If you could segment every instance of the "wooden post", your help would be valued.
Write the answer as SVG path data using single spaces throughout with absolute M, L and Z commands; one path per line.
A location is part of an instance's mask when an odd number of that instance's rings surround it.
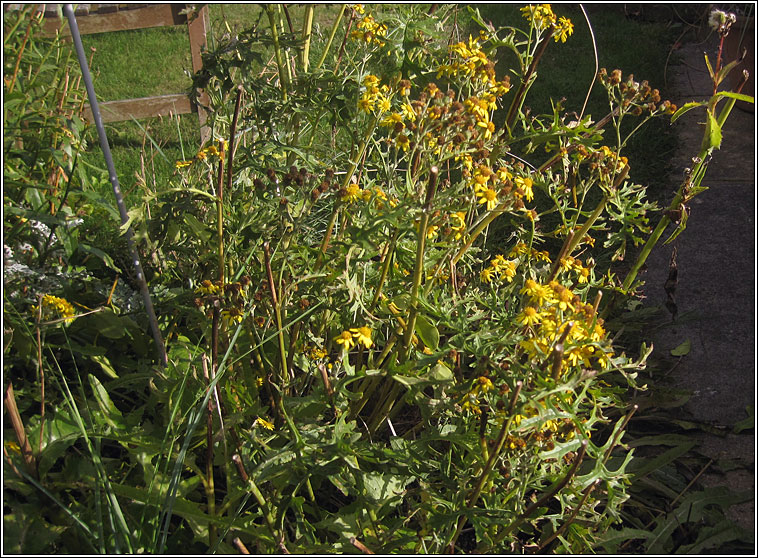
M 189 38 L 193 73 L 202 69 L 202 53 L 206 46 L 206 33 L 209 26 L 209 16 L 207 4 L 202 4 L 193 12 L 187 13 L 188 4 L 139 4 L 135 5 L 107 4 L 80 5 L 75 13 L 81 35 L 119 31 L 182 25 L 186 24 Z M 205 125 L 207 114 L 202 108 L 191 103 L 189 97 L 183 93 L 161 95 L 142 98 L 108 101 L 100 103 L 101 115 L 104 122 L 110 122 L 189 113 L 197 111 L 201 130 L 201 144 L 205 143 L 210 135 L 210 130 Z M 42 32 L 42 36 L 54 36 L 57 32 L 64 36 L 70 36 L 68 25 L 58 17 L 54 6 L 45 7 L 45 18 Z M 208 95 L 201 91 L 199 97 L 200 103 L 207 105 L 209 101 Z M 84 112 L 85 118 L 91 122 L 93 117 L 88 106 Z
M 202 59 L 202 52 L 207 49 L 206 35 L 209 22 L 208 5 L 204 5 L 196 12 L 195 17 L 189 17 L 187 22 L 191 54 L 193 68 L 193 72 L 197 72 L 201 70 L 203 66 Z M 205 144 L 210 135 L 210 129 L 205 124 L 207 117 L 206 111 L 200 106 L 196 107 L 201 128 L 201 145 Z M 209 97 L 204 91 L 200 91 L 199 99 L 200 103 L 207 105 L 209 102 Z

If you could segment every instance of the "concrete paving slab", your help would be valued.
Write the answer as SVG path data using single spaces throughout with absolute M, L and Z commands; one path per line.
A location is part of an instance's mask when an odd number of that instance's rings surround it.
M 734 491 L 748 491 L 755 495 L 755 446 L 754 429 L 735 435 L 725 433 L 737 422 L 747 417 L 746 406 L 755 406 L 756 343 L 755 326 L 756 289 L 755 231 L 755 114 L 734 108 L 724 128 L 722 150 L 715 151 L 702 185 L 710 188 L 692 200 L 687 228 L 672 244 L 657 246 L 648 259 L 646 272 L 640 277 L 646 281 L 644 306 L 664 306 L 667 298 L 664 288 L 674 246 L 678 273 L 675 295 L 677 313 L 672 322 L 648 333 L 657 353 L 671 368 L 666 377 L 653 379 L 691 392 L 691 397 L 683 409 L 694 421 L 725 427 L 723 436 L 703 432 L 694 434 L 700 443 L 698 451 L 714 460 L 731 459 L 745 466 L 722 474 L 710 473 L 701 478 L 705 486 L 726 485 Z M 672 101 L 681 106 L 684 102 L 709 98 L 713 91 L 702 54 L 706 51 L 713 62 L 716 57 L 717 43 L 713 39 L 703 44 L 684 44 L 680 51 L 681 61 L 669 74 L 669 93 Z M 693 168 L 692 158 L 698 152 L 703 133 L 704 111 L 695 110 L 684 116 L 674 125 L 681 143 L 672 163 L 671 198 L 681 182 L 685 168 Z M 732 518 L 746 529 L 755 530 L 755 499 L 751 501 L 732 509 Z M 682 357 L 672 357 L 669 352 L 687 340 L 691 341 L 690 353 Z M 663 238 L 673 232 L 673 225 Z

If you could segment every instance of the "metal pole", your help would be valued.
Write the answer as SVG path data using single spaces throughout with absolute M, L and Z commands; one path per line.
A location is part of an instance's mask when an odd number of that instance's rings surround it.
M 120 216 L 122 225 L 128 221 L 128 217 L 106 134 L 103 124 L 91 76 L 86 58 L 72 4 L 64 4 L 63 11 L 68 20 L 82 74 L 86 88 L 99 138 L 100 145 L 104 155 Z M 132 230 L 129 226 L 125 233 L 130 253 L 150 323 L 160 362 L 165 366 L 168 362 L 165 346 L 159 328 L 146 281 L 134 243 Z

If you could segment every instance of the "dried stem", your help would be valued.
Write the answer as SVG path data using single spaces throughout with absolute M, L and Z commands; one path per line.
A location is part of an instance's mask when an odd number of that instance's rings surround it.
M 364 554 L 376 554 L 372 551 L 367 547 L 360 541 L 353 536 L 351 536 L 349 540 L 350 540 L 350 543 L 358 549 Z
M 602 479 L 598 479 L 584 489 L 581 501 L 580 501 L 566 521 L 562 524 L 560 528 L 553 533 L 550 537 L 541 544 L 538 550 L 542 550 L 544 549 L 564 532 L 574 520 L 586 502 L 590 494 L 602 481 Z
M 559 340 L 555 345 L 553 351 L 553 355 L 552 378 L 557 381 L 560 375 L 562 366 L 565 346 L 565 341 L 573 327 L 574 323 L 570 321 L 567 324 Z
M 38 369 L 40 381 L 40 395 L 41 399 L 40 406 L 40 429 L 38 447 L 38 454 L 41 454 L 42 450 L 43 437 L 45 424 L 45 378 L 43 365 L 42 352 L 41 332 L 39 327 L 42 317 L 42 305 L 43 295 L 39 295 L 36 329 L 37 346 Z
M 514 416 L 513 413 L 521 390 L 523 386 L 523 382 L 519 380 L 516 384 L 507 413 L 508 417 L 503 423 L 497 439 L 493 453 L 490 455 L 480 476 L 466 503 L 466 508 L 470 508 L 474 506 L 480 495 L 488 476 L 492 470 L 495 462 L 501 453 L 512 421 Z M 458 521 L 455 532 L 449 544 L 448 551 L 452 553 L 458 538 L 466 521 L 466 516 L 462 515 Z
M 22 420 L 16 404 L 15 395 L 13 389 L 12 382 L 9 383 L 5 393 L 5 405 L 9 415 L 21 452 L 23 458 L 30 475 L 35 479 L 38 477 L 36 460 L 34 456 L 24 428 Z
M 206 442 L 207 446 L 206 453 L 206 481 L 205 485 L 207 502 L 208 516 L 216 516 L 215 501 L 214 470 L 213 469 L 214 451 L 213 444 L 213 397 L 208 397 L 207 409 Z M 213 372 L 209 373 L 207 361 L 207 356 L 203 355 L 202 361 L 203 371 L 208 384 L 208 389 L 211 389 Z M 209 525 L 209 546 L 213 547 L 217 538 L 217 527 L 211 522 Z
M 505 128 L 510 133 L 516 115 L 520 109 L 537 66 L 555 30 L 551 26 L 536 49 L 535 54 L 527 71 L 522 79 L 518 90 L 512 102 L 505 120 Z

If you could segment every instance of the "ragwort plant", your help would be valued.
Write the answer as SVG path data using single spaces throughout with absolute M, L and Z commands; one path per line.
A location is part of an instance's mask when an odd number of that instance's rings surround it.
M 330 28 L 313 25 L 315 5 L 304 8 L 302 29 L 295 31 L 288 6 L 264 6 L 266 21 L 204 54 L 204 69 L 192 79 L 208 93 L 212 138 L 193 158 L 177 162 L 173 181 L 130 212 L 131 224 L 142 242 L 168 350 L 168 365 L 128 377 L 89 375 L 88 385 L 59 368 L 67 412 L 57 411 L 54 425 L 79 425 L 94 465 L 91 509 L 56 500 L 77 525 L 78 534 L 103 551 L 341 552 L 583 552 L 599 548 L 625 500 L 631 451 L 621 441 L 633 409 L 624 401 L 649 351 L 636 358 L 618 352 L 605 325 L 603 293 L 626 297 L 631 288 L 616 277 L 612 263 L 649 234 L 644 188 L 627 180 L 630 162 L 622 153 L 621 120 L 672 115 L 676 109 L 648 85 L 615 71 L 598 76 L 609 97 L 609 113 L 595 122 L 589 114 L 570 120 L 557 104 L 552 115 L 532 116 L 523 107 L 544 51 L 571 39 L 574 24 L 545 5 L 523 7 L 524 26 L 493 29 L 473 11 L 454 8 L 341 6 Z M 519 64 L 509 75 L 496 76 L 494 60 L 502 47 L 517 53 Z M 51 466 L 81 436 L 71 433 L 69 445 L 41 445 L 37 454 Z M 113 316 L 108 330 L 149 342 Z M 68 480 L 75 462 L 67 456 L 60 474 Z M 61 354 L 46 349 L 45 363 Z M 76 397 L 64 382 L 76 380 Z
M 250 408 L 238 411 L 254 418 L 252 445 L 242 442 L 236 458 L 243 478 L 254 485 L 271 541 L 290 550 L 358 543 L 384 551 L 494 550 L 518 546 L 577 550 L 592 547 L 594 534 L 615 520 L 624 496 L 626 455 L 611 458 L 629 414 L 621 398 L 625 387 L 600 381 L 615 371 L 631 382 L 641 364 L 615 353 L 598 312 L 601 290 L 615 287 L 614 279 L 589 256 L 595 230 L 610 230 L 608 246 L 619 245 L 642 224 L 630 218 L 619 228 L 603 211 L 608 204 L 634 216 L 647 210 L 638 187 L 624 182 L 628 167 L 617 146 L 602 146 L 600 127 L 587 119 L 567 124 L 558 113 L 548 118 L 526 118 L 521 109 L 545 47 L 569 39 L 573 25 L 546 6 L 524 8 L 529 31 L 486 29 L 446 48 L 436 25 L 452 13 L 430 20 L 417 8 L 379 18 L 354 6 L 334 70 L 298 68 L 294 39 L 278 19 L 281 8 L 267 8 L 271 33 L 253 29 L 244 37 L 247 50 L 273 43 L 276 71 L 253 76 L 239 71 L 244 93 L 222 71 L 195 84 L 238 102 L 213 106 L 217 133 L 230 127 L 247 131 L 230 137 L 229 183 L 201 151 L 193 161 L 178 162 L 181 194 L 210 201 L 196 207 L 210 216 L 217 203 L 216 225 L 235 232 L 223 239 L 224 259 L 195 269 L 194 278 L 206 317 L 196 334 L 210 340 L 211 361 L 220 354 L 219 338 L 235 334 L 237 359 L 224 373 L 256 380 L 245 382 Z M 644 106 L 647 117 L 673 112 L 645 87 L 623 106 L 614 105 L 605 125 Z M 552 138 L 555 155 L 539 167 L 510 155 L 510 144 L 543 143 Z M 495 76 L 493 56 L 499 46 L 514 49 L 523 63 L 511 76 Z M 483 241 L 494 219 L 509 220 L 510 238 L 494 247 Z M 238 46 L 242 54 L 228 57 L 222 46 L 206 68 L 224 68 L 253 56 Z M 563 225 L 556 231 L 540 231 L 540 217 L 557 212 Z M 548 236 L 560 239 L 563 247 L 554 255 L 541 248 Z M 506 128 L 496 129 L 492 114 L 507 109 Z M 235 203 L 219 206 L 221 183 Z M 598 206 L 584 207 L 594 191 L 602 193 Z M 198 182 L 210 186 L 211 197 L 195 192 Z M 616 427 L 592 440 L 612 420 Z M 233 300 L 222 291 L 248 293 Z

